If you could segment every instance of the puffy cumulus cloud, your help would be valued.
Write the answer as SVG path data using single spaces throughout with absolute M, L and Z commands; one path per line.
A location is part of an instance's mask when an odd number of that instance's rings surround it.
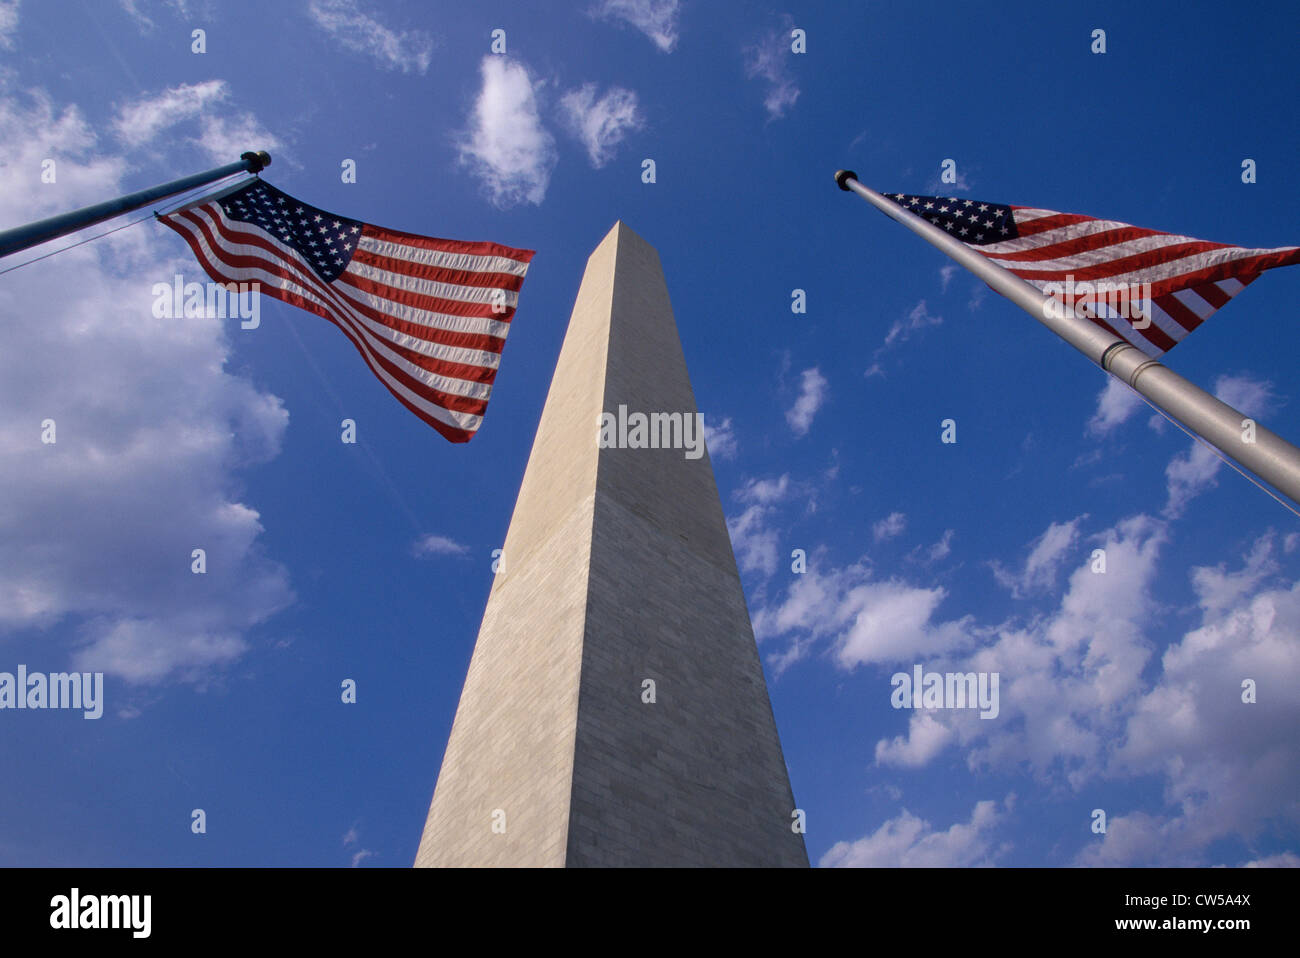
M 815 416 L 828 397 L 829 393 L 828 382 L 817 367 L 802 371 L 800 392 L 794 404 L 786 413 L 786 421 L 796 436 L 801 437 L 807 434 Z
M 875 748 L 876 764 L 906 767 L 920 767 L 925 765 L 948 746 L 953 741 L 954 733 L 951 727 L 938 721 L 929 712 L 919 711 L 910 715 L 908 735 L 896 737 L 889 741 L 878 741 Z
M 1164 651 L 1159 678 L 1135 705 L 1124 728 L 1124 744 L 1114 757 L 1112 772 L 1139 775 L 1159 769 L 1165 777 L 1164 801 L 1177 814 L 1119 816 L 1116 821 L 1160 836 L 1157 844 L 1141 844 L 1109 827 L 1104 841 L 1081 856 L 1083 862 L 1133 865 L 1182 859 L 1197 863 L 1208 843 L 1228 836 L 1254 838 L 1272 823 L 1284 822 L 1293 827 L 1300 821 L 1300 743 L 1293 732 L 1300 723 L 1300 700 L 1293 691 L 1300 686 L 1300 582 L 1277 581 L 1273 534 L 1260 537 L 1235 572 L 1221 567 L 1199 567 L 1191 574 L 1202 621 Z M 1256 702 L 1244 703 L 1246 680 L 1254 682 Z
M 759 641 L 781 638 L 806 652 L 815 643 L 828 643 L 837 665 L 847 670 L 866 664 L 915 663 L 923 657 L 947 653 L 970 644 L 969 619 L 933 623 L 933 614 L 946 595 L 945 589 L 915 587 L 897 579 L 874 581 L 870 568 L 863 562 L 838 570 L 823 573 L 814 567 L 796 578 L 782 600 L 759 609 L 754 616 L 754 630 Z
M 766 86 L 764 105 L 770 120 L 780 119 L 794 105 L 801 93 L 790 68 L 792 20 L 786 15 L 783 27 L 774 29 L 744 50 L 745 72 L 750 79 L 761 79 Z
M 1190 501 L 1217 483 L 1216 476 L 1224 462 L 1208 444 L 1194 440 L 1188 451 L 1175 457 L 1167 466 L 1168 498 L 1163 514 L 1168 518 L 1176 518 L 1182 515 Z M 1277 406 L 1270 383 L 1253 379 L 1247 376 L 1222 376 L 1216 381 L 1214 393 L 1220 400 L 1258 422 L 1266 418 Z
M 1060 566 L 1070 557 L 1079 538 L 1079 525 L 1087 518 L 1086 514 L 1064 523 L 1051 523 L 1046 531 L 1033 543 L 1023 569 L 1019 572 L 1011 572 L 996 561 L 990 563 L 996 580 L 1019 598 L 1036 591 L 1048 590 L 1054 587 Z
M 663 52 L 670 53 L 675 48 L 678 38 L 679 0 L 600 0 L 590 12 L 595 18 L 621 20 L 643 33 Z
M 431 35 L 419 30 L 401 31 L 392 29 L 362 10 L 356 0 L 311 0 L 307 11 L 313 22 L 336 42 L 344 48 L 367 56 L 386 69 L 408 73 L 425 74 L 431 62 L 434 43 Z
M 70 655 L 76 668 L 105 671 L 135 684 L 180 679 L 196 681 L 239 658 L 248 649 L 247 631 L 292 601 L 286 571 L 262 553 L 258 511 L 240 500 L 238 471 L 277 455 L 288 417 L 279 400 L 226 370 L 230 329 L 219 320 L 153 318 L 152 285 L 197 268 L 171 234 L 142 225 L 11 272 L 0 287 L 0 313 L 11 318 L 0 328 L 0 541 L 0 630 L 43 629 L 53 656 Z M 57 109 L 43 93 L 19 97 L 0 88 L 0 139 L 12 146 L 11 163 L 0 168 L 0 222 L 23 222 L 122 192 L 123 158 L 102 153 L 87 123 L 75 109 Z M 37 190 L 28 182 L 44 156 L 59 156 L 56 184 Z M 207 574 L 191 574 L 191 551 L 205 549 Z M 42 443 L 42 422 L 54 420 L 55 443 Z
M 1104 437 L 1128 420 L 1143 406 L 1142 396 L 1121 380 L 1108 374 L 1106 384 L 1098 395 L 1096 411 L 1087 424 L 1086 433 L 1095 437 Z
M 587 152 L 591 165 L 597 169 L 606 165 L 629 132 L 644 127 L 644 120 L 639 111 L 637 95 L 632 91 L 616 86 L 598 98 L 595 84 L 588 84 L 565 94 L 560 101 L 560 108 L 565 126 L 582 144 Z
M 1006 819 L 1014 804 L 1014 795 L 1008 795 L 1002 806 L 991 800 L 976 802 L 968 822 L 954 824 L 945 831 L 937 831 L 929 822 L 914 815 L 905 809 L 896 817 L 887 821 L 872 834 L 853 842 L 838 842 L 829 849 L 818 863 L 822 867 L 967 867 L 990 866 L 1010 848 L 1009 843 L 994 844 L 994 832 Z
M 460 136 L 459 157 L 481 182 L 490 202 L 502 208 L 527 202 L 538 206 L 543 201 L 558 157 L 554 139 L 541 122 L 533 79 L 523 64 L 500 55 L 485 55 L 481 63 L 482 86 L 473 106 L 470 128 Z
M 937 657 L 924 665 L 928 671 L 999 672 L 999 713 L 996 719 L 981 719 L 976 709 L 956 709 L 911 715 L 906 736 L 879 741 L 875 755 L 881 764 L 925 765 L 949 746 L 963 746 L 969 767 L 1026 768 L 1044 780 L 1059 775 L 1075 788 L 1106 767 L 1106 743 L 1121 734 L 1124 720 L 1143 690 L 1141 675 L 1153 651 L 1144 633 L 1156 609 L 1148 590 L 1157 570 L 1159 552 L 1169 533 L 1163 523 L 1140 515 L 1123 521 L 1094 538 L 1107 552 L 1107 574 L 1093 574 L 1086 563 L 1072 574 L 1054 612 L 1033 617 L 1028 624 L 1004 623 L 994 627 L 977 626 L 969 616 L 955 623 L 932 623 L 933 607 L 919 595 L 900 605 L 887 629 L 899 635 L 970 635 L 968 647 L 955 639 L 947 644 L 932 641 L 930 650 L 899 661 L 919 663 L 926 654 Z
M 157 142 L 161 134 L 178 126 L 191 126 L 190 133 L 183 141 L 200 149 L 213 162 L 227 162 L 247 150 L 279 150 L 283 145 L 252 113 L 226 109 L 230 96 L 229 88 L 224 80 L 211 80 L 193 84 L 182 84 L 155 94 L 146 95 L 119 106 L 112 124 L 114 135 L 125 146 L 134 147 Z

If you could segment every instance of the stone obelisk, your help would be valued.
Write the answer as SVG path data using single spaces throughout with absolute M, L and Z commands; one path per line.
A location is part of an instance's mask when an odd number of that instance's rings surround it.
M 677 413 L 694 424 L 697 411 L 657 251 L 620 221 L 589 258 L 526 469 L 460 700 L 417 856 L 416 866 L 807 866 L 803 836 L 794 830 L 795 804 L 708 453 L 680 448 L 631 448 L 598 440 L 602 413 Z

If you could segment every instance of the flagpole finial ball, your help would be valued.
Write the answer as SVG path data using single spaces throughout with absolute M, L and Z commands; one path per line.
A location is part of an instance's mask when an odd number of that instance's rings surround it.
M 249 151 L 242 154 L 240 159 L 247 160 L 250 164 L 248 172 L 257 173 L 265 167 L 270 165 L 272 161 L 270 155 L 265 151 Z
M 848 186 L 846 181 L 851 178 L 858 181 L 858 176 L 855 171 L 841 169 L 837 171 L 835 175 L 835 180 L 840 189 L 844 191 L 850 191 L 850 187 Z

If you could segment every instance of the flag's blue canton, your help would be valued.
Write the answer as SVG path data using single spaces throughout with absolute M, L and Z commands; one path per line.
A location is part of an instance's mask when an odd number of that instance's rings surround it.
M 985 245 L 1017 238 L 1018 234 L 1011 206 L 956 198 L 924 196 L 897 193 L 885 195 L 889 199 L 944 229 L 968 245 Z
M 247 222 L 264 230 L 286 245 L 295 248 L 318 275 L 330 283 L 346 269 L 360 239 L 364 223 L 332 214 L 296 200 L 257 178 L 246 187 L 217 200 L 228 218 Z

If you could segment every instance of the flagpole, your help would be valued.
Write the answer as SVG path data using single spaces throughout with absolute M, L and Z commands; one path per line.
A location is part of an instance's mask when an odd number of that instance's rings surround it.
M 834 178 L 842 190 L 854 192 L 885 214 L 929 242 L 1020 307 L 1090 359 L 1230 457 L 1238 461 L 1300 505 L 1300 449 L 1258 424 L 1254 425 L 1253 442 L 1247 441 L 1246 416 L 1148 356 L 1125 340 L 1061 306 L 1062 302 L 1043 292 L 954 238 L 950 234 L 860 183 L 853 171 L 839 170 Z
M 0 232 L 0 258 L 9 255 L 137 209 L 159 200 L 241 172 L 257 173 L 271 163 L 271 157 L 264 151 L 242 153 L 239 161 L 116 198 L 111 200 Z

